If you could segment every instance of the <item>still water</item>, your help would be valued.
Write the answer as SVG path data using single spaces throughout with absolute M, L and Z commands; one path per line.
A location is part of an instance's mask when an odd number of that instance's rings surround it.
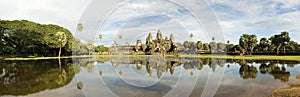
M 287 87 L 287 83 L 300 81 L 299 79 L 296 79 L 296 75 L 300 74 L 300 62 L 294 61 L 263 60 L 244 60 L 222 59 L 207 59 L 185 58 L 139 58 L 117 57 L 115 58 L 86 58 L 72 59 L 50 60 L 20 61 L 0 61 L 0 96 L 18 96 L 41 97 L 108 97 L 112 96 L 131 97 L 159 97 L 163 96 L 172 97 L 182 97 L 186 96 L 195 97 L 204 96 L 227 97 L 259 97 L 272 95 L 272 90 L 280 88 Z

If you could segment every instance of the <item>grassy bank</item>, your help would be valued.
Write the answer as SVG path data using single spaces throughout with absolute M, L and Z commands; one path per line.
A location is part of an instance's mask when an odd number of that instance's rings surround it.
M 220 55 L 202 54 L 198 55 L 196 54 L 185 54 L 181 55 L 167 55 L 164 57 L 173 58 L 218 58 L 233 59 L 237 59 L 254 60 L 289 60 L 300 61 L 300 56 L 284 56 L 266 55 L 254 55 L 250 56 L 250 55 L 245 56 L 233 55 Z M 87 57 L 102 58 L 119 57 L 130 57 L 134 58 L 145 57 L 159 57 L 159 55 L 89 55 L 82 55 L 80 56 L 67 56 L 61 57 L 61 59 L 72 58 L 89 58 Z M 39 60 L 54 59 L 58 59 L 58 57 L 42 57 L 18 58 L 4 57 L 0 57 L 0 59 L 5 60 Z

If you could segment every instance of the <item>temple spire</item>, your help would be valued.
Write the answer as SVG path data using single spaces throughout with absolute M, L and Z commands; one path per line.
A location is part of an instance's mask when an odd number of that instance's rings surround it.
M 174 35 L 172 34 L 171 33 L 170 38 L 171 42 L 174 42 Z
M 162 35 L 159 29 L 158 29 L 157 33 L 156 40 L 162 40 Z

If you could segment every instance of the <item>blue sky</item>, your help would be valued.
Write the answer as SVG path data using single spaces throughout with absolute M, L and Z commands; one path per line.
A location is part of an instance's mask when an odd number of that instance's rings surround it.
M 256 34 L 259 38 L 272 36 L 270 35 L 278 34 L 282 31 L 288 31 L 293 40 L 300 42 L 300 0 L 233 0 L 189 0 L 192 2 L 185 2 L 186 5 L 198 7 L 205 1 L 208 8 L 204 7 L 197 11 L 201 11 L 203 16 L 198 18 L 199 22 L 198 23 L 193 14 L 195 10 L 190 9 L 186 6 L 181 6 L 179 0 L 173 0 L 178 2 L 180 4 L 170 3 L 169 1 L 149 0 L 132 0 L 128 2 L 123 0 L 98 0 L 100 5 L 109 5 L 112 3 L 118 2 L 124 6 L 119 6 L 109 17 L 105 19 L 106 21 L 101 31 L 104 37 L 102 41 L 110 43 L 115 40 L 116 35 L 125 32 L 140 33 L 137 31 L 150 32 L 154 32 L 158 29 L 170 33 L 175 33 L 184 32 L 177 35 L 179 37 L 186 37 L 190 33 L 195 33 L 193 40 L 200 40 L 207 42 L 211 40 L 205 34 L 211 33 L 209 29 L 215 29 L 204 25 L 208 23 L 217 21 L 224 36 L 224 40 L 229 40 L 233 43 L 237 43 L 240 36 L 245 33 L 250 34 Z M 0 18 L 4 20 L 24 19 L 46 24 L 57 24 L 67 28 L 75 35 L 76 31 L 76 26 L 82 19 L 85 12 L 92 0 L 31 0 L 7 0 L 1 1 L 0 8 Z M 99 29 L 99 25 L 105 20 L 98 18 L 91 18 L 89 24 L 84 24 L 89 30 L 83 33 L 92 32 L 98 33 Z M 211 19 L 206 9 L 212 10 L 217 19 Z M 93 8 L 100 11 L 94 15 L 99 15 L 108 16 L 101 10 L 108 10 L 100 8 Z M 91 34 L 86 34 L 87 37 L 96 37 L 97 35 Z M 152 15 L 146 12 L 157 12 Z M 194 3 L 199 1 L 203 2 L 201 3 Z M 181 38 L 183 39 L 190 40 L 187 38 Z

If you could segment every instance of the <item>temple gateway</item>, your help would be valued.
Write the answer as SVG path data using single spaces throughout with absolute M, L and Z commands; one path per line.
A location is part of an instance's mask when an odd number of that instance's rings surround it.
M 163 39 L 162 35 L 160 31 L 161 30 L 158 30 L 156 36 L 155 40 L 151 39 L 153 38 L 151 33 L 149 33 L 146 39 L 146 44 L 142 44 L 142 42 L 141 40 L 137 40 L 135 45 L 134 46 L 126 45 L 121 46 L 119 45 L 115 42 L 114 43 L 111 47 L 110 50 L 111 54 L 159 54 L 164 55 L 167 53 L 173 54 L 177 54 L 179 51 L 179 47 L 174 41 L 174 35 L 172 34 L 171 33 L 170 38 L 166 37 Z

